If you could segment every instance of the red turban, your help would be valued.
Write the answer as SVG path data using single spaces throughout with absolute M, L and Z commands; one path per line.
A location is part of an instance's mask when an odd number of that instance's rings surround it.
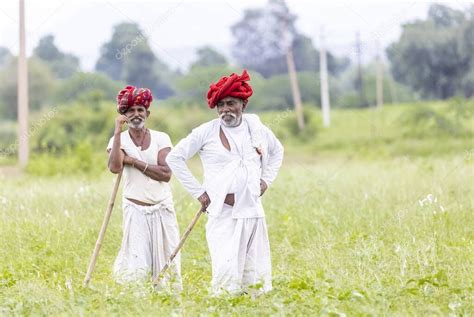
M 248 99 L 253 93 L 251 86 L 246 82 L 250 80 L 250 78 L 246 70 L 243 70 L 242 75 L 238 75 L 233 73 L 228 77 L 222 77 L 216 84 L 211 84 L 207 96 L 208 101 L 208 105 L 212 110 L 220 100 L 226 97 L 231 97 L 238 98 L 244 100 L 244 104 L 246 104 Z
M 130 107 L 137 105 L 143 106 L 148 110 L 149 106 L 153 99 L 152 94 L 150 90 L 146 88 L 137 88 L 133 86 L 127 86 L 120 91 L 117 97 L 117 111 L 123 115 Z

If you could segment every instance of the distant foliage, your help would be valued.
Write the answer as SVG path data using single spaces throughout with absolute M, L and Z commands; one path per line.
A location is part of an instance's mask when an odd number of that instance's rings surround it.
M 9 49 L 5 47 L 0 47 L 0 69 L 4 67 L 5 67 L 12 57 L 12 55 Z
M 438 4 L 434 4 L 429 9 L 428 18 L 423 21 L 418 20 L 404 25 L 401 37 L 398 42 L 394 43 L 387 49 L 388 57 L 391 63 L 392 74 L 396 80 L 409 86 L 416 91 L 420 92 L 424 98 L 436 98 L 445 99 L 461 93 L 466 97 L 474 96 L 473 92 L 474 74 L 474 6 L 463 12 Z
M 288 109 L 282 112 L 280 112 L 269 120 L 265 120 L 266 125 L 270 128 L 281 141 L 285 143 L 292 143 L 292 145 L 306 143 L 310 143 L 318 138 L 318 134 L 322 126 L 322 121 L 318 112 L 314 108 L 306 106 L 304 110 L 305 130 L 300 131 L 294 111 Z
M 28 60 L 28 73 L 29 83 L 28 87 L 29 97 L 29 106 L 30 110 L 38 110 L 51 102 L 54 89 L 54 76 L 47 64 L 41 60 L 33 57 Z M 0 86 L 0 114 L 3 119 L 8 119 L 12 120 L 16 119 L 18 106 L 17 107 L 18 97 L 17 91 L 18 69 L 17 58 L 11 58 L 3 71 L 0 71 L 0 82 L 2 83 Z
M 228 64 L 227 60 L 224 55 L 223 55 L 211 47 L 209 46 L 205 46 L 197 50 L 197 54 L 198 58 L 197 59 L 191 66 L 191 68 L 198 67 L 207 67 L 219 65 L 226 65 Z
M 105 150 L 106 143 L 113 131 L 114 125 L 114 119 L 116 115 L 114 106 L 109 103 L 87 104 L 79 103 L 75 103 L 70 105 L 58 107 L 55 117 L 40 128 L 34 135 L 32 142 L 32 148 L 34 152 L 42 153 L 45 152 L 60 154 L 73 149 L 84 143 L 89 144 L 95 149 L 102 148 Z
M 62 153 L 37 153 L 31 158 L 26 170 L 29 174 L 41 176 L 66 175 L 83 174 L 96 175 L 104 171 L 106 164 L 106 154 L 100 154 L 87 142 L 82 142 L 73 148 L 68 148 Z
M 170 72 L 166 64 L 159 60 L 149 45 L 148 39 L 136 23 L 122 23 L 114 26 L 114 30 L 111 40 L 102 46 L 100 56 L 96 64 L 96 70 L 106 74 L 114 80 L 123 81 L 129 84 L 141 87 L 146 87 L 151 89 L 157 98 L 163 99 L 172 95 L 174 90 L 168 85 L 166 76 Z
M 213 65 L 215 66 L 204 67 L 194 66 L 188 73 L 176 80 L 176 98 L 182 102 L 195 103 L 206 105 L 207 101 L 207 92 L 211 83 L 216 82 L 223 76 L 227 76 L 234 72 L 238 72 L 241 70 L 234 68 L 232 69 L 225 65 Z M 251 73 L 252 80 L 253 82 L 253 77 Z
M 233 55 L 241 66 L 255 70 L 267 78 L 272 76 L 288 73 L 288 68 L 286 59 L 287 45 L 292 46 L 296 71 L 319 71 L 319 51 L 315 49 L 310 38 L 298 32 L 295 25 L 297 16 L 290 12 L 284 0 L 270 0 L 264 7 L 246 10 L 243 19 L 231 27 L 235 41 L 232 50 Z M 333 75 L 337 75 L 346 69 L 350 64 L 350 60 L 346 58 L 338 58 L 328 52 L 328 70 Z
M 359 71 L 355 68 L 351 68 L 344 72 L 338 77 L 329 79 L 331 99 L 331 105 L 335 107 L 351 108 L 372 107 L 376 105 L 376 78 L 377 66 L 374 62 L 362 67 L 363 89 L 364 101 L 361 105 L 359 92 L 356 86 L 356 79 Z M 400 103 L 414 101 L 420 99 L 419 94 L 413 91 L 407 86 L 395 81 L 386 67 L 383 73 L 383 98 L 384 104 Z
M 284 74 L 271 77 L 265 80 L 262 79 L 255 88 L 255 94 L 250 101 L 251 108 L 259 111 L 266 110 L 283 110 L 293 106 L 293 98 L 290 80 L 288 74 Z M 308 103 L 319 103 L 320 98 L 319 77 L 317 73 L 311 72 L 302 72 L 297 74 L 302 101 Z
M 443 137 L 458 137 L 463 136 L 467 137 L 472 136 L 474 132 L 474 128 L 472 124 L 474 119 L 474 100 L 465 100 L 461 98 L 457 98 L 452 100 L 447 104 L 442 107 L 435 108 L 426 106 L 422 106 L 414 107 L 409 111 L 401 115 L 399 120 L 401 128 L 406 136 L 417 137 L 432 137 L 436 136 Z
M 92 73 L 78 72 L 68 79 L 60 82 L 56 88 L 55 99 L 57 103 L 67 103 L 76 100 L 87 102 L 104 99 L 109 101 L 115 99 L 118 91 L 124 87 L 126 83 L 115 81 L 100 73 Z
M 49 65 L 56 78 L 62 79 L 71 77 L 75 73 L 79 70 L 79 58 L 71 54 L 61 52 L 56 46 L 54 42 L 54 35 L 48 35 L 41 38 L 38 45 L 33 52 L 33 56 L 34 56 L 40 59 Z

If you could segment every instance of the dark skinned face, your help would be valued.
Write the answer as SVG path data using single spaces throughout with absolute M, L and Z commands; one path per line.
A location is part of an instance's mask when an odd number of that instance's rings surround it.
M 150 112 L 146 110 L 146 108 L 142 106 L 133 106 L 129 108 L 128 109 L 124 114 L 129 120 L 129 125 L 130 127 L 135 129 L 139 129 L 143 128 L 146 120 Z
M 237 98 L 231 97 L 227 97 L 222 99 L 218 102 L 216 107 L 218 115 L 221 119 L 224 126 L 229 127 L 234 127 L 240 125 L 242 118 L 242 114 L 245 106 L 242 100 Z

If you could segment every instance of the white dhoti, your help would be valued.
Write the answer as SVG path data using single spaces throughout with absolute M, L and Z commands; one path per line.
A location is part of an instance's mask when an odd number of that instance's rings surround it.
M 267 229 L 264 217 L 256 218 L 232 218 L 232 207 L 224 205 L 221 215 L 217 217 L 213 217 L 209 216 L 206 226 L 206 236 L 212 261 L 212 292 L 216 295 L 226 292 L 233 294 L 243 292 L 254 292 L 258 294 L 272 290 L 271 273 L 271 264 L 270 249 Z
M 175 213 L 172 204 L 168 204 L 164 203 L 152 206 L 141 206 L 124 199 L 123 202 L 123 238 L 120 250 L 113 269 L 115 278 L 119 282 L 136 282 L 145 281 L 151 277 L 155 278 L 168 260 L 171 254 L 179 243 L 179 231 Z M 178 254 L 162 280 L 160 284 L 161 288 L 177 291 L 182 290 L 181 274 L 180 269 L 180 255 Z
M 209 216 L 206 228 L 206 235 L 212 262 L 212 292 L 217 295 L 224 292 L 232 293 L 249 292 L 258 294 L 272 290 L 270 249 L 264 211 L 261 200 L 261 186 L 265 183 L 269 187 L 275 179 L 283 159 L 283 147 L 271 131 L 260 122 L 258 116 L 244 114 L 241 122 L 238 126 L 230 127 L 223 125 L 220 119 L 210 121 L 196 128 L 169 153 L 166 160 L 173 173 L 193 197 L 197 199 L 206 192 L 211 201 L 206 210 Z M 202 184 L 195 178 L 185 163 L 197 153 L 201 157 L 204 173 L 204 180 Z M 234 207 L 225 204 L 226 196 L 234 193 Z M 223 139 L 227 139 L 229 146 L 224 146 Z

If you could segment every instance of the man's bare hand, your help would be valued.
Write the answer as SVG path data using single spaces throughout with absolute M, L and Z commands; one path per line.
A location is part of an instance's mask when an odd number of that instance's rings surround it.
M 198 199 L 201 204 L 203 210 L 204 210 L 210 205 L 211 201 L 207 193 L 208 192 L 204 192 Z
M 122 129 L 122 126 L 129 121 L 128 117 L 124 115 L 119 115 L 115 120 L 115 133 L 120 133 Z
M 262 196 L 264 194 L 268 187 L 265 181 L 261 179 L 260 182 L 260 186 L 261 192 L 260 196 Z

